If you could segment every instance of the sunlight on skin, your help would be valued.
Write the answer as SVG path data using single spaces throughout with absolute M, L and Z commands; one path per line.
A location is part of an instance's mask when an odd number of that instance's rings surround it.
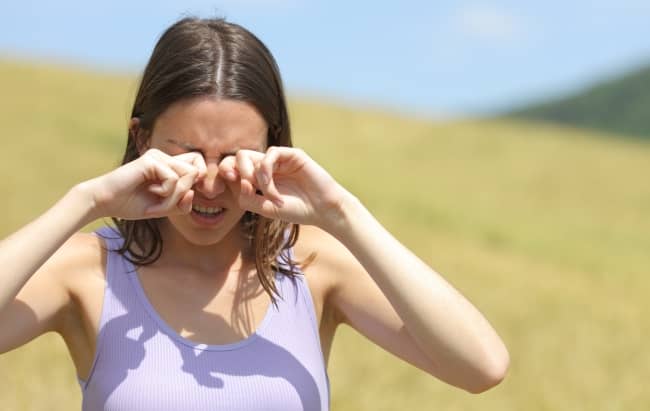
M 647 193 L 639 189 L 640 176 L 650 175 L 650 149 L 645 145 L 602 138 L 595 134 L 564 129 L 497 122 L 431 123 L 298 101 L 291 107 L 295 141 L 368 204 L 382 222 L 426 261 L 445 274 L 489 317 L 508 345 L 513 357 L 511 375 L 494 390 L 476 398 L 437 382 L 415 369 L 398 361 L 343 327 L 333 348 L 330 370 L 333 410 L 396 409 L 396 403 L 417 411 L 435 408 L 454 410 L 561 409 L 573 404 L 590 410 L 631 409 L 650 402 L 650 393 L 643 385 L 650 363 L 644 343 L 650 336 L 641 325 L 650 314 L 646 301 L 648 253 L 650 222 L 647 218 Z M 0 76 L 0 85 L 14 97 L 13 101 L 0 100 L 5 135 L 20 137 L 7 140 L 0 172 L 9 177 L 0 181 L 6 195 L 0 209 L 5 218 L 0 223 L 0 231 L 7 234 L 37 214 L 83 176 L 91 177 L 114 167 L 123 147 L 125 119 L 124 105 L 134 80 L 65 72 L 36 72 L 31 76 Z M 49 335 L 0 357 L 0 379 L 0 398 L 5 409 L 77 409 L 80 402 L 79 390 L 66 349 L 57 336 Z M 568 335 L 575 343 L 569 350 L 557 336 Z M 358 391 L 358 380 L 366 383 L 363 392 Z M 98 106 L 89 107 L 87 99 L 97 100 Z M 43 95 L 36 104 L 31 96 Z M 379 180 L 381 190 L 371 188 Z M 66 87 L 74 81 L 80 88 Z

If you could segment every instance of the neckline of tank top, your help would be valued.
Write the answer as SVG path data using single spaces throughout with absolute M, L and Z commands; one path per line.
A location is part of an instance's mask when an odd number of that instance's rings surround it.
M 151 303 L 144 290 L 135 267 L 128 259 L 120 256 L 126 267 L 126 272 L 131 283 L 136 292 L 139 301 L 143 306 L 148 315 L 154 320 L 164 333 L 174 340 L 197 351 L 228 351 L 242 348 L 254 342 L 264 332 L 271 320 L 277 310 L 271 301 L 266 310 L 264 317 L 254 332 L 241 340 L 225 344 L 209 344 L 194 341 L 182 336 L 167 323 L 159 314 L 155 308 Z M 276 288 L 281 292 L 280 282 L 282 281 L 280 272 L 276 272 L 275 277 Z M 278 299 L 278 305 L 282 302 Z

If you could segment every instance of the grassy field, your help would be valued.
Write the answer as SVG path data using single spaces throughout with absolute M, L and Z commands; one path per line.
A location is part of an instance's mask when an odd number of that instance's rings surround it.
M 329 367 L 333 410 L 645 410 L 650 402 L 650 350 L 646 344 L 650 337 L 650 195 L 650 144 L 565 128 L 499 121 L 464 121 L 435 123 L 369 110 L 353 110 L 305 100 L 291 100 L 294 139 L 368 206 L 393 233 L 446 277 L 476 304 L 506 341 L 513 362 L 507 379 L 494 390 L 475 396 L 446 385 L 397 360 L 344 326 L 337 334 Z M 0 63 L 0 113 L 1 137 L 0 186 L 5 199 L 0 203 L 0 235 L 4 237 L 45 210 L 76 182 L 98 175 L 118 165 L 124 143 L 126 122 L 137 79 L 4 61 Z M 4 410 L 78 410 L 80 395 L 71 363 L 60 337 L 48 335 L 0 357 L 0 408 Z

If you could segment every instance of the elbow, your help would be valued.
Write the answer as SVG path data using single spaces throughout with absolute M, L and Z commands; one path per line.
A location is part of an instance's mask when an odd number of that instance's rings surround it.
M 481 368 L 472 382 L 463 388 L 467 391 L 473 394 L 480 394 L 496 386 L 504 380 L 508 371 L 510 363 L 509 353 L 505 350 L 499 355 L 495 355 L 487 360 Z

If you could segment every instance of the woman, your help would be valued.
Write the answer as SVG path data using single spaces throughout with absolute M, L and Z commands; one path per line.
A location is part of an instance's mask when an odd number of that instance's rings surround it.
M 102 176 L 77 184 L 44 214 L 0 243 L 0 352 L 6 352 L 49 330 L 61 333 L 69 349 L 83 390 L 83 410 L 329 409 L 329 383 L 325 370 L 335 328 L 344 322 L 395 355 L 438 378 L 471 392 L 481 392 L 501 382 L 509 363 L 507 349 L 483 316 L 439 275 L 410 252 L 379 224 L 358 200 L 301 150 L 291 148 L 290 128 L 282 85 L 276 63 L 266 47 L 245 28 L 220 20 L 186 18 L 172 25 L 160 38 L 144 72 L 131 115 L 127 145 L 122 166 Z M 90 235 L 77 230 L 101 217 L 112 217 L 116 228 L 105 227 Z

